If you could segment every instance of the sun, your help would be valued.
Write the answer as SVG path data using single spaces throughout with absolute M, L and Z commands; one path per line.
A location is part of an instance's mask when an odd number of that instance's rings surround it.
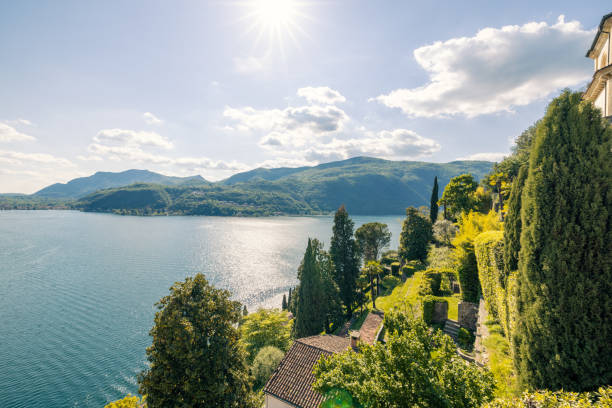
M 294 0 L 254 0 L 252 5 L 253 7 L 253 15 L 261 26 L 270 28 L 286 26 L 295 24 L 295 19 L 298 13 L 298 3 Z
M 274 49 L 280 49 L 284 54 L 287 42 L 292 42 L 295 47 L 299 48 L 298 37 L 308 37 L 301 24 L 304 20 L 309 19 L 308 15 L 305 13 L 305 9 L 308 4 L 307 0 L 251 0 L 239 2 L 246 7 L 248 13 L 240 19 L 247 23 L 246 34 L 253 37 L 253 40 L 256 47 L 262 43 L 267 43 L 267 52 L 269 53 Z

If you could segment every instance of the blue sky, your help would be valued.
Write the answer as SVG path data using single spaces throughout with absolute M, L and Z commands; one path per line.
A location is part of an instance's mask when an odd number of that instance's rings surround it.
M 31 193 L 46 185 L 100 172 L 144 168 L 170 175 L 200 175 L 213 181 L 250 168 L 307 165 L 362 155 L 391 159 L 445 162 L 461 158 L 497 159 L 509 151 L 513 139 L 542 115 L 548 101 L 563 88 L 582 89 L 592 75 L 593 63 L 584 56 L 602 16 L 611 11 L 609 1 L 360 1 L 255 0 L 251 1 L 18 1 L 0 0 L 0 192 Z

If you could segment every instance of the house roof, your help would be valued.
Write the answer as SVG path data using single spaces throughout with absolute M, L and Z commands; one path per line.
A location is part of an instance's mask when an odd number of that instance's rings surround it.
M 314 366 L 322 355 L 327 356 L 345 351 L 349 346 L 349 339 L 332 335 L 321 335 L 299 339 L 295 341 L 264 388 L 264 392 L 295 406 L 305 408 L 317 408 L 323 400 L 323 396 L 311 388 L 315 378 L 312 372 Z
M 597 33 L 591 45 L 591 46 L 585 56 L 591 58 L 591 54 L 594 50 L 596 46 L 600 36 L 603 31 L 604 33 L 604 27 L 606 23 L 607 20 L 612 17 L 612 13 L 607 13 L 609 14 L 604 15 L 599 25 Z

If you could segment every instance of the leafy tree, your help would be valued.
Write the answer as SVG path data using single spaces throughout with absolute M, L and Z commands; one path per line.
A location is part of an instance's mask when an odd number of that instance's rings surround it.
M 356 280 L 359 274 L 359 262 L 358 249 L 353 234 L 354 223 L 350 218 L 344 206 L 341 206 L 336 213 L 334 218 L 333 233 L 330 246 L 330 253 L 334 268 L 334 279 L 340 291 L 340 296 L 342 301 L 346 307 L 348 316 L 352 315 L 352 306 L 355 301 L 356 293 Z
M 361 254 L 363 254 L 364 259 L 364 263 L 370 261 L 374 261 L 378 260 L 380 252 L 390 244 L 391 235 L 386 224 L 375 222 L 364 224 L 356 230 L 355 234 L 357 245 Z
M 246 305 L 244 305 L 242 310 L 242 314 L 243 316 L 247 316 L 248 314 L 249 313 Z
M 139 393 L 147 396 L 147 406 L 151 408 L 173 406 L 206 407 L 216 406 L 231 407 L 241 407 L 250 406 L 249 402 L 251 397 L 250 382 L 244 351 L 239 343 L 239 334 L 237 326 L 241 319 L 241 306 L 239 302 L 230 300 L 230 293 L 225 290 L 216 289 L 210 285 L 201 273 L 173 285 L 168 296 L 163 297 L 157 304 L 158 308 L 150 334 L 153 338 L 152 345 L 145 350 L 150 367 L 139 375 Z
M 104 406 L 104 408 L 138 408 L 144 403 L 144 399 L 142 400 L 136 396 L 132 396 L 129 394 L 122 399 L 114 401 Z
M 432 226 L 428 219 L 423 216 L 418 210 L 413 207 L 406 208 L 406 218 L 403 223 L 400 238 L 399 256 L 405 261 L 416 260 L 425 261 L 427 256 L 427 249 L 432 237 Z
M 283 294 L 281 309 L 283 310 L 287 310 L 287 306 L 288 306 L 287 302 L 287 298 L 285 294 Z
M 478 268 L 474 245 L 474 240 L 481 232 L 501 230 L 502 226 L 496 213 L 492 211 L 487 214 L 483 214 L 472 211 L 461 216 L 459 222 L 459 230 L 452 242 L 454 249 L 454 256 L 457 264 L 457 268 L 461 290 L 462 300 L 470 302 L 477 303 L 478 301 L 481 289 L 478 274 Z
M 445 188 L 441 199 L 439 203 L 445 206 L 445 218 L 449 218 L 455 221 L 463 212 L 467 212 L 476 209 L 477 203 L 475 197 L 475 193 L 478 187 L 478 183 L 476 182 L 471 174 L 462 174 L 451 179 Z
M 438 204 L 439 196 L 439 189 L 437 175 L 434 179 L 434 184 L 432 190 L 431 198 L 430 203 L 430 220 L 433 225 L 437 221 L 439 208 Z
M 451 246 L 452 239 L 453 239 L 457 231 L 457 226 L 452 222 L 448 220 L 438 220 L 433 226 L 433 235 L 436 241 L 441 244 L 447 246 Z
M 243 323 L 240 328 L 240 340 L 248 354 L 248 362 L 253 361 L 259 350 L 267 346 L 273 346 L 283 351 L 287 351 L 291 343 L 291 338 L 292 322 L 289 318 L 286 312 L 275 309 L 259 309 L 258 311 L 250 314 L 244 318 Z
M 283 358 L 285 353 L 279 349 L 273 346 L 266 346 L 258 352 L 253 362 L 251 371 L 255 379 L 254 382 L 254 387 L 258 389 L 262 388 L 266 383 Z
M 378 294 L 377 291 L 377 285 L 374 284 L 374 280 L 375 276 L 380 281 L 380 274 L 383 270 L 379 262 L 375 261 L 368 261 L 364 269 L 364 273 L 369 277 L 370 285 L 370 289 L 372 304 L 373 309 L 376 309 L 375 301 Z
M 516 178 L 512 184 L 511 192 L 509 197 L 506 217 L 504 221 L 504 273 L 506 277 L 513 271 L 518 270 L 518 257 L 520 249 L 520 240 L 522 224 L 521 219 L 521 198 L 525 182 L 527 177 L 528 168 L 525 164 L 520 170 Z
M 373 346 L 361 344 L 359 353 L 350 351 L 321 358 L 314 369 L 315 381 L 313 385 L 314 389 L 324 394 L 334 390 L 343 390 L 349 393 L 358 404 L 373 408 L 410 407 L 465 408 L 476 408 L 491 400 L 493 396 L 494 382 L 491 373 L 475 365 L 465 363 L 456 353 L 454 344 L 450 338 L 438 331 L 432 333 L 426 324 L 422 321 L 392 312 L 385 316 L 385 324 L 389 337 L 387 344 L 378 343 Z
M 330 325 L 338 322 L 339 317 L 342 313 L 342 304 L 339 298 L 339 290 L 332 278 L 333 272 L 333 264 L 329 255 L 322 249 L 322 245 L 317 239 L 309 239 L 306 251 L 298 272 L 300 283 L 296 290 L 297 294 L 294 332 L 296 337 L 304 337 L 318 334 L 325 330 L 330 331 Z
M 583 102 L 581 94 L 566 91 L 551 102 L 544 117 L 537 128 L 521 203 L 522 230 L 520 244 L 516 326 L 513 341 L 515 363 L 521 382 L 530 389 L 545 388 L 556 390 L 588 391 L 612 383 L 612 309 L 610 301 L 612 290 L 612 159 L 612 129 L 601 117 L 601 112 L 588 102 Z

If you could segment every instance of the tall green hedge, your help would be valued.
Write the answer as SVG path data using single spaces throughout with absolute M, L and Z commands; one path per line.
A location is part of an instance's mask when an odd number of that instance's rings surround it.
M 566 91 L 551 102 L 544 117 L 537 127 L 521 204 L 522 229 L 520 243 L 517 301 L 517 320 L 513 335 L 515 363 L 521 382 L 530 389 L 545 388 L 555 390 L 587 391 L 612 383 L 612 156 L 612 128 L 601 116 L 601 112 L 590 103 L 583 101 L 581 93 Z
M 448 301 L 444 298 L 434 296 L 430 295 L 426 295 L 422 300 L 422 306 L 423 320 L 428 324 L 433 323 L 433 319 L 435 303 L 446 303 L 448 306 Z
M 503 258 L 504 243 L 502 231 L 487 231 L 477 236 L 474 240 L 474 245 L 475 253 L 478 265 L 478 274 L 481 286 L 483 296 L 487 310 L 491 316 L 499 320 L 500 318 L 500 303 L 504 303 L 505 280 Z

